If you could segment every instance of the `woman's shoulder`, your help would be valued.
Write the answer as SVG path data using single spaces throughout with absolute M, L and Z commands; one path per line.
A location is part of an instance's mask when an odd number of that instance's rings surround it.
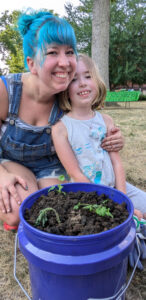
M 7 89 L 6 85 L 2 79 L 0 77 L 0 119 L 4 121 L 7 117 L 8 113 L 8 109 L 9 101 Z
M 0 76 L 0 85 L 4 85 L 6 90 L 9 92 L 9 89 L 12 84 L 17 81 L 17 82 L 19 81 L 21 82 L 22 73 L 11 73 L 7 75 L 4 75 Z

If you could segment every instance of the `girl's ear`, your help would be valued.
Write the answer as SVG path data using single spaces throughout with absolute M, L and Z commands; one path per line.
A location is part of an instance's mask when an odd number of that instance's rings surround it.
M 37 74 L 37 70 L 35 60 L 34 62 L 34 58 L 33 60 L 32 58 L 28 56 L 27 59 L 27 64 L 29 69 L 32 74 Z

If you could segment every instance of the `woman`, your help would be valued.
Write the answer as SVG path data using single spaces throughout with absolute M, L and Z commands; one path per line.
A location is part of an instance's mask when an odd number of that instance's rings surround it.
M 18 21 L 18 27 L 23 39 L 23 48 L 25 65 L 29 72 L 21 74 L 11 74 L 0 80 L 0 121 L 2 121 L 0 139 L 0 218 L 4 223 L 4 229 L 16 228 L 19 222 L 19 206 L 24 199 L 30 194 L 44 187 L 59 183 L 58 176 L 64 174 L 66 179 L 68 179 L 64 169 L 56 155 L 51 139 L 51 126 L 60 118 L 62 114 L 58 104 L 58 93 L 65 91 L 72 80 L 74 76 L 76 68 L 76 41 L 74 31 L 70 24 L 65 20 L 57 17 L 48 12 L 35 12 L 31 15 L 25 14 L 21 15 Z M 104 140 L 103 147 L 110 151 L 114 146 L 117 151 L 123 147 L 123 140 L 118 129 L 113 128 L 113 135 Z

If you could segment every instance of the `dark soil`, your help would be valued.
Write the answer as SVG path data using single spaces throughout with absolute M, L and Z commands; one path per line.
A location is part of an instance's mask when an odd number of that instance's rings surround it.
M 49 191 L 47 196 L 44 195 L 40 196 L 30 209 L 26 209 L 24 216 L 25 220 L 31 225 L 43 231 L 50 233 L 59 235 L 74 236 L 93 234 L 99 233 L 113 228 L 119 225 L 124 222 L 127 218 L 129 214 L 126 208 L 126 203 L 119 204 L 108 198 L 103 194 L 99 196 L 96 192 L 71 192 L 67 193 L 61 192 L 60 193 L 56 190 Z M 109 215 L 102 216 L 94 212 L 89 210 L 93 207 L 89 206 L 85 208 L 85 204 L 90 204 L 103 206 L 107 208 L 107 210 L 113 216 L 107 216 Z M 48 210 L 40 222 L 37 219 L 40 213 L 40 211 L 51 206 L 51 210 Z M 74 206 L 80 203 L 79 209 L 75 210 Z M 59 221 L 56 213 L 59 215 L 60 223 Z

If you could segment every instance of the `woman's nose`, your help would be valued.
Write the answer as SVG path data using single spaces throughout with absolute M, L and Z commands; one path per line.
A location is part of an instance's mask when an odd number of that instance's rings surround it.
M 58 62 L 59 66 L 68 66 L 70 63 L 69 58 L 64 54 L 60 54 Z

